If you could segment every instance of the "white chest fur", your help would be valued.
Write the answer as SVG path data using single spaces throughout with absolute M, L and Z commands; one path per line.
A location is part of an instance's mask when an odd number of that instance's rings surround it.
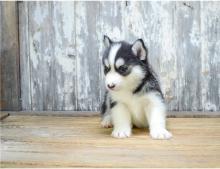
M 132 121 L 133 124 L 138 127 L 147 127 L 148 125 L 145 111 L 149 104 L 149 100 L 147 99 L 146 95 L 135 95 L 129 92 L 123 91 L 119 91 L 121 92 L 113 92 L 111 95 L 113 100 L 116 101 L 117 101 L 118 104 L 123 104 L 127 107 L 128 111 L 128 113 L 130 113 Z

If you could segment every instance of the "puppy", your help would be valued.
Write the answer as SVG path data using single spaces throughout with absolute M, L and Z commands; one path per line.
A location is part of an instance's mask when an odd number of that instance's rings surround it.
M 103 104 L 101 108 L 102 120 L 101 125 L 104 127 L 113 127 L 112 137 L 123 138 L 131 136 L 132 132 L 132 127 L 135 126 L 140 128 L 149 126 L 150 136 L 154 139 L 170 139 L 173 135 L 168 131 L 166 129 L 166 107 L 164 102 L 164 98 L 162 93 L 156 76 L 148 62 L 148 51 L 142 39 L 138 39 L 132 45 L 124 41 L 114 42 L 108 37 L 104 35 L 105 50 L 102 61 L 104 68 L 106 91 Z

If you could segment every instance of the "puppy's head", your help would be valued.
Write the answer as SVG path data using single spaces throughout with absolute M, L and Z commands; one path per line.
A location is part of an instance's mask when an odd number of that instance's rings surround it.
M 109 37 L 105 36 L 104 37 L 105 50 L 102 61 L 104 67 L 105 81 L 106 87 L 109 91 L 130 90 L 134 89 L 141 81 L 145 76 L 147 64 L 148 64 L 147 59 L 147 50 L 142 39 L 138 39 L 132 44 L 123 41 L 121 42 L 113 42 Z

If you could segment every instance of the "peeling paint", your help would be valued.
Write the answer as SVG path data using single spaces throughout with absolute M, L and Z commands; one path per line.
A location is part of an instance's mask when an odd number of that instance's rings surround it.
M 58 64 L 60 64 L 62 66 L 64 74 L 65 73 L 70 73 L 74 71 L 74 65 L 75 67 L 74 62 L 71 58 L 69 58 L 66 56 L 58 55 L 60 56 L 56 56 L 56 57 Z
M 102 68 L 100 64 L 104 47 L 102 43 L 103 34 L 106 34 L 115 40 L 126 40 L 132 43 L 138 38 L 142 38 L 149 49 L 149 60 L 155 70 L 159 74 L 161 81 L 163 90 L 168 103 L 168 110 L 189 110 L 220 111 L 220 86 L 219 88 L 220 66 L 220 2 L 155 2 L 151 1 L 145 2 L 141 1 L 121 2 L 117 1 L 83 2 L 76 1 L 74 2 L 23 2 L 24 11 L 29 11 L 28 16 L 24 14 L 20 16 L 28 19 L 28 24 L 20 30 L 28 32 L 21 37 L 21 41 L 25 41 L 20 48 L 29 49 L 23 53 L 22 57 L 26 59 L 24 63 L 31 67 L 25 70 L 26 65 L 22 65 L 23 75 L 28 75 L 28 78 L 23 77 L 22 90 L 23 92 L 28 85 L 31 90 L 28 91 L 31 98 L 31 106 L 25 105 L 24 104 L 30 102 L 27 98 L 22 98 L 24 102 L 23 107 L 30 107 L 34 110 L 99 110 L 100 102 L 102 98 L 104 86 L 103 80 L 104 76 Z
M 43 8 L 43 5 L 42 5 L 38 3 L 37 2 L 34 12 L 33 19 L 38 26 L 40 27 L 41 25 L 47 17 L 48 13 L 48 11 L 43 10 L 44 6 Z
M 197 47 L 200 47 L 201 39 L 200 40 L 201 35 L 200 34 L 200 30 L 199 26 L 198 21 L 194 21 L 193 24 L 192 29 L 190 33 L 190 39 L 192 44 Z

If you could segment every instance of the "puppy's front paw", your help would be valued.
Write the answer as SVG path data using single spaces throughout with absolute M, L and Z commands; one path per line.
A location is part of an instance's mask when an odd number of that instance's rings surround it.
M 114 129 L 112 133 L 112 137 L 119 138 L 124 138 L 132 136 L 131 135 L 131 129 Z
M 168 139 L 172 138 L 172 134 L 170 132 L 163 128 L 159 128 L 155 129 L 152 129 L 150 132 L 151 137 L 154 139 Z

